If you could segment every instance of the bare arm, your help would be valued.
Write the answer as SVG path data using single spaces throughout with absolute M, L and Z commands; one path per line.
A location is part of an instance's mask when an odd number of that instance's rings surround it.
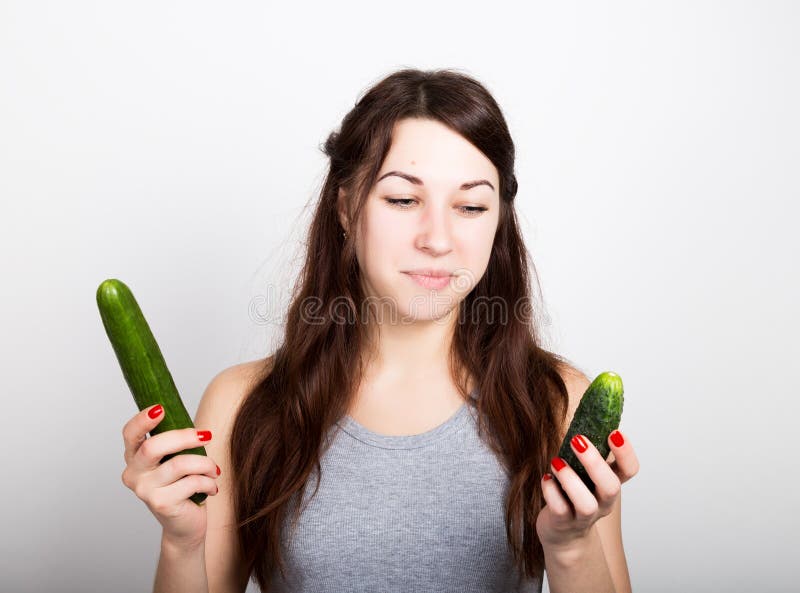
M 238 409 L 260 371 L 264 368 L 266 362 L 262 359 L 228 367 L 214 377 L 203 394 L 194 422 L 196 426 L 210 427 L 213 437 L 205 446 L 207 455 L 215 460 L 220 469 L 217 495 L 206 498 L 208 527 L 204 541 L 195 546 L 178 545 L 162 538 L 161 551 L 153 593 L 244 593 L 250 576 L 241 558 L 236 530 L 232 496 L 232 479 L 230 463 L 230 438 L 233 424 Z
M 603 550 L 597 529 L 593 528 L 584 546 L 579 549 L 572 550 L 566 555 L 560 555 L 545 548 L 545 565 L 550 593 L 574 593 L 578 592 L 595 593 L 617 593 Z
M 180 546 L 174 545 L 162 538 L 161 551 L 155 578 L 153 593 L 209 593 L 205 562 L 205 544 L 189 549 Z
M 214 438 L 206 448 L 208 454 L 218 461 L 221 472 L 218 480 L 219 492 L 216 496 L 208 498 L 208 527 L 205 542 L 205 573 L 208 579 L 208 589 L 210 593 L 242 593 L 246 590 L 250 574 L 243 562 L 238 540 L 232 495 L 233 477 L 230 462 L 230 440 L 234 421 L 242 402 L 262 373 L 272 362 L 272 357 L 235 365 L 221 372 L 210 383 L 197 410 L 197 423 L 215 427 Z
M 565 556 L 545 549 L 545 557 L 551 591 L 582 591 L 585 584 L 592 591 L 605 591 L 604 586 L 617 593 L 630 593 L 632 589 L 621 535 L 621 490 L 610 512 L 596 521 L 584 543 L 578 550 Z M 583 372 L 573 368 L 566 368 L 561 371 L 569 394 L 569 407 L 565 426 L 562 435 L 566 433 L 567 428 L 572 420 L 583 394 L 591 382 Z M 606 461 L 617 464 L 613 449 Z M 630 468 L 630 476 L 638 472 L 638 461 Z M 595 587 L 588 586 L 590 578 Z M 626 442 L 626 448 L 631 445 Z M 609 576 L 612 584 L 608 582 Z

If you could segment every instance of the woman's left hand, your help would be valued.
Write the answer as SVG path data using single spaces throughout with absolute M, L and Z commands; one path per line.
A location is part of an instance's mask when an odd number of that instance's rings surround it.
M 566 550 L 579 546 L 587 537 L 595 522 L 610 513 L 620 494 L 621 484 L 632 478 L 639 470 L 638 458 L 626 437 L 620 447 L 613 442 L 619 431 L 613 431 L 609 437 L 608 442 L 615 459 L 610 463 L 603 459 L 596 447 L 585 436 L 577 435 L 571 441 L 572 449 L 587 471 L 595 487 L 595 494 L 591 492 L 574 470 L 559 457 L 551 459 L 552 474 L 546 474 L 542 482 L 543 496 L 546 503 L 537 517 L 536 528 L 539 539 L 545 549 Z M 552 475 L 556 476 L 558 483 L 553 479 Z M 564 493 L 559 488 L 559 483 Z

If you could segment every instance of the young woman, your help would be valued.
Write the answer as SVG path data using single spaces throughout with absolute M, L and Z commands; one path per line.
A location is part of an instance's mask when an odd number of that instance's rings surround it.
M 405 69 L 384 78 L 363 96 L 324 145 L 331 164 L 309 232 L 307 257 L 290 308 L 282 344 L 270 357 L 226 368 L 211 381 L 201 400 L 193 428 L 145 436 L 165 416 L 157 405 L 132 417 L 124 429 L 126 467 L 122 478 L 164 526 L 154 591 L 243 592 L 251 576 L 264 592 L 415 591 L 501 592 L 541 590 L 545 568 L 552 593 L 631 591 L 622 543 L 620 485 L 638 472 L 638 461 L 630 443 L 617 431 L 609 439 L 613 457 L 605 461 L 587 438 L 572 445 L 596 486 L 595 494 L 555 455 L 589 379 L 563 358 L 542 348 L 530 283 L 530 263 L 515 217 L 514 145 L 498 104 L 478 81 L 452 70 L 424 71 Z M 195 446 L 201 440 L 209 456 L 179 455 L 160 465 L 162 456 Z M 186 499 L 196 491 L 210 494 L 202 507 Z

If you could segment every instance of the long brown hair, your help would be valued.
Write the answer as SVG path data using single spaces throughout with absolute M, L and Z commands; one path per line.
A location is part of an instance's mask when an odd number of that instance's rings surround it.
M 474 377 L 479 396 L 477 407 L 480 432 L 500 459 L 509 477 L 505 517 L 507 536 L 516 566 L 528 577 L 541 576 L 545 557 L 535 530 L 536 516 L 544 505 L 540 484 L 551 458 L 558 453 L 568 406 L 568 394 L 561 372 L 568 360 L 542 347 L 541 310 L 532 295 L 530 280 L 538 278 L 519 231 L 514 205 L 518 185 L 514 172 L 515 149 L 501 110 L 487 89 L 473 78 L 452 69 L 427 71 L 404 69 L 385 77 L 366 92 L 344 118 L 339 131 L 329 134 L 323 150 L 331 161 L 309 229 L 306 258 L 292 296 L 282 343 L 265 363 L 262 376 L 243 402 L 232 428 L 231 453 L 234 504 L 240 547 L 251 576 L 266 592 L 275 569 L 285 570 L 281 549 L 282 522 L 291 517 L 295 522 L 302 509 L 290 503 L 301 495 L 314 468 L 319 486 L 320 459 L 328 430 L 345 414 L 364 375 L 363 348 L 369 343 L 365 323 L 341 323 L 343 313 L 356 321 L 364 299 L 354 247 L 354 231 L 344 237 L 337 202 L 340 187 L 347 192 L 347 219 L 357 224 L 361 210 L 390 147 L 394 125 L 402 118 L 429 118 L 445 124 L 468 140 L 493 163 L 499 174 L 500 212 L 487 271 L 461 303 L 450 355 L 451 374 L 459 390 L 467 396 L 467 377 Z M 484 303 L 506 303 L 502 324 L 473 313 Z

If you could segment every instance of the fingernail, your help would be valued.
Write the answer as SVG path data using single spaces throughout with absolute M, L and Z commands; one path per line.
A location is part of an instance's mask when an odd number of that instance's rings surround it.
M 618 447 L 622 446 L 624 444 L 624 440 L 621 434 L 618 430 L 615 430 L 610 436 L 611 440 L 614 445 Z
M 216 487 L 216 493 L 220 492 L 219 491 L 218 484 Z
M 154 419 L 160 415 L 163 411 L 163 406 L 159 404 L 154 407 L 148 411 L 148 416 L 153 419 Z
M 545 473 L 543 477 L 544 480 L 546 481 L 551 479 L 554 477 L 549 473 Z
M 216 472 L 218 476 L 221 474 L 221 470 L 217 464 L 216 468 Z
M 197 434 L 200 441 L 207 441 L 211 439 L 211 432 L 207 430 L 200 430 L 202 431 L 197 431 Z
M 566 462 L 562 459 L 559 457 L 554 457 L 551 461 L 551 463 L 556 470 L 556 471 L 560 471 L 562 469 L 566 466 Z
M 588 449 L 588 446 L 582 435 L 576 434 L 571 440 L 572 444 L 580 454 L 584 452 Z

